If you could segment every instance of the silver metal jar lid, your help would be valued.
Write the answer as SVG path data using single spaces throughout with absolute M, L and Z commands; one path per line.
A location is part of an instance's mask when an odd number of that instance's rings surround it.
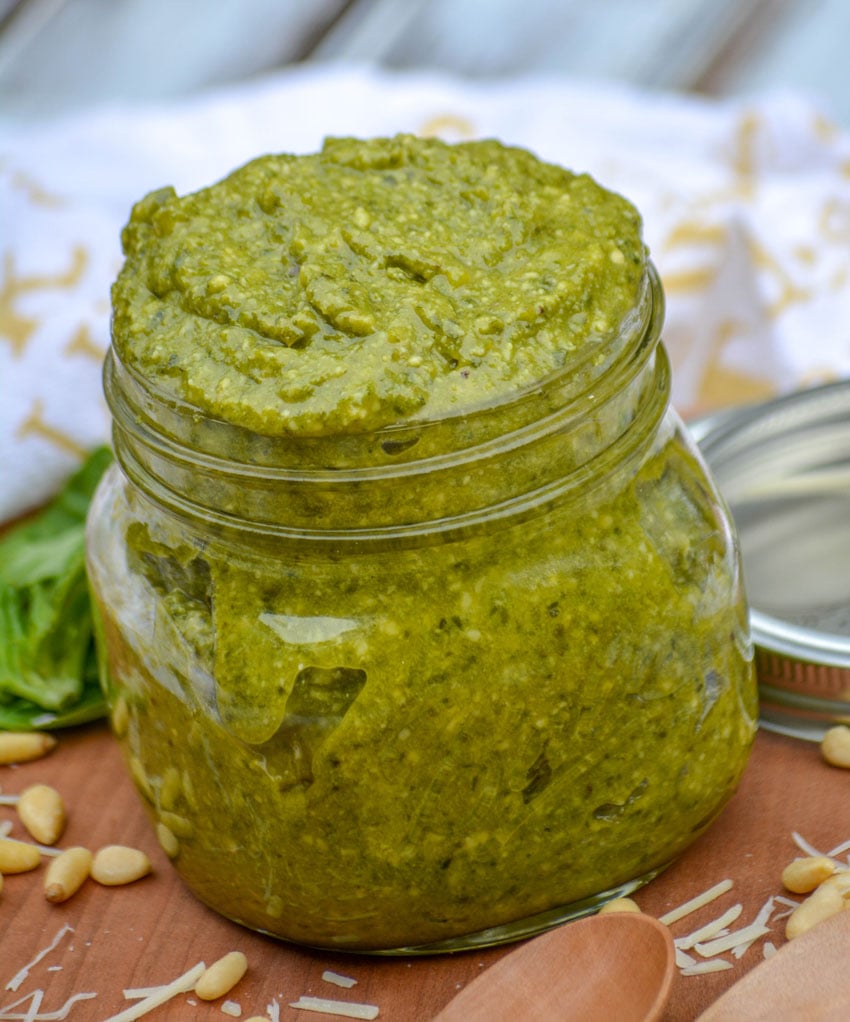
M 816 740 L 834 723 L 850 723 L 850 380 L 792 393 L 758 405 L 724 411 L 692 423 L 691 430 L 733 515 L 740 539 L 759 683 L 762 725 L 770 730 Z

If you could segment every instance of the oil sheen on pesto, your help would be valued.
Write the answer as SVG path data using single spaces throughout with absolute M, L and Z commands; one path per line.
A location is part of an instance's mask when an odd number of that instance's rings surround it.
M 126 260 L 113 292 L 115 349 L 124 363 L 162 390 L 214 416 L 267 435 L 328 434 L 366 430 L 411 419 L 440 417 L 502 399 L 568 365 L 579 353 L 610 340 L 636 302 L 647 261 L 635 207 L 589 178 L 536 159 L 531 153 L 489 140 L 457 144 L 401 136 L 378 140 L 330 139 L 318 155 L 271 155 L 253 161 L 211 187 L 180 198 L 170 187 L 150 194 L 136 206 L 122 237 Z

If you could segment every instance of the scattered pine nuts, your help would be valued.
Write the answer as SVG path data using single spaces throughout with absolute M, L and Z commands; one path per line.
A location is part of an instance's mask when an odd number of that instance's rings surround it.
M 600 908 L 598 914 L 621 913 L 640 913 L 641 909 L 633 899 L 626 897 L 619 897 L 608 902 Z
M 18 816 L 30 835 L 37 841 L 46 845 L 53 845 L 58 841 L 65 828 L 67 818 L 64 803 L 59 793 L 53 788 L 44 784 L 36 784 L 27 788 L 21 793 L 17 806 Z
M 100 884 L 107 886 L 116 886 L 131 883 L 142 878 L 151 872 L 152 866 L 148 857 L 143 851 L 122 845 L 111 845 L 100 848 L 94 856 L 90 872 L 91 877 Z
M 847 905 L 841 888 L 831 883 L 835 878 L 831 878 L 823 883 L 791 913 L 786 924 L 786 937 L 790 940 L 806 932 L 819 923 L 843 910 Z
M 786 889 L 794 893 L 802 894 L 812 892 L 825 880 L 835 874 L 836 866 L 833 860 L 825 856 L 808 856 L 801 858 L 797 858 L 786 866 L 782 873 L 782 882 Z
M 825 761 L 833 766 L 844 768 L 850 768 L 850 727 L 843 725 L 837 725 L 826 732 L 820 744 L 821 753 Z
M 1 838 L 0 843 L 0 873 L 7 874 L 13 874 L 25 872 L 36 868 L 41 862 L 41 854 L 36 846 L 9 838 Z
M 209 1001 L 217 999 L 228 993 L 246 973 L 248 967 L 247 958 L 241 951 L 231 951 L 208 967 L 198 980 L 194 988 L 195 993 L 200 999 Z
M 45 876 L 44 891 L 46 899 L 50 902 L 56 904 L 66 901 L 81 887 L 90 874 L 93 858 L 91 852 L 83 847 L 70 847 L 50 863 Z
M 0 736 L 0 764 L 5 765 L 27 762 L 40 758 L 48 753 L 56 746 L 57 742 L 55 737 L 47 733 L 35 731 L 29 732 L 21 732 L 1 731 Z

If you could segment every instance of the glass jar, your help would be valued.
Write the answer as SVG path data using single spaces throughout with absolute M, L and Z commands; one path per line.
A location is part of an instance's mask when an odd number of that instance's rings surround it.
M 737 547 L 729 516 L 694 446 L 669 405 L 669 363 L 658 336 L 663 315 L 661 287 L 650 267 L 639 305 L 605 351 L 497 404 L 458 416 L 334 438 L 268 438 L 213 420 L 154 391 L 110 354 L 105 373 L 117 461 L 96 495 L 88 524 L 88 551 L 112 722 L 159 838 L 184 880 L 202 901 L 233 920 L 288 940 L 336 950 L 427 952 L 493 944 L 530 935 L 635 889 L 662 870 L 711 823 L 737 786 L 755 732 L 756 694 Z

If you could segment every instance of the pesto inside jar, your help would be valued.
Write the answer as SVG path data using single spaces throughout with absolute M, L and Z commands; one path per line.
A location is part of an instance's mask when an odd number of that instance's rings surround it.
M 657 343 L 662 308 L 650 273 L 634 207 L 591 181 L 490 141 L 453 146 L 404 136 L 386 141 L 333 140 L 315 157 L 264 157 L 193 197 L 157 192 L 137 206 L 123 238 L 128 259 L 115 286 L 114 371 L 106 376 L 120 464 L 102 485 L 89 522 L 89 560 L 113 722 L 166 849 L 193 891 L 218 911 L 249 926 L 305 944 L 354 950 L 449 949 L 522 937 L 654 875 L 709 825 L 738 784 L 755 730 L 755 690 L 735 537 L 722 501 L 668 405 L 668 363 Z M 352 463 L 334 453 L 354 437 L 366 439 Z M 398 434 L 412 447 L 386 446 Z
M 152 193 L 136 205 L 122 237 L 126 260 L 113 290 L 113 343 L 122 362 L 153 385 L 209 415 L 266 435 L 329 435 L 370 430 L 408 420 L 452 415 L 507 398 L 596 349 L 599 358 L 637 302 L 647 265 L 639 214 L 629 202 L 592 180 L 491 140 L 457 145 L 399 135 L 386 140 L 329 139 L 319 153 L 305 156 L 271 155 L 254 160 L 215 185 L 181 198 L 170 187 Z

